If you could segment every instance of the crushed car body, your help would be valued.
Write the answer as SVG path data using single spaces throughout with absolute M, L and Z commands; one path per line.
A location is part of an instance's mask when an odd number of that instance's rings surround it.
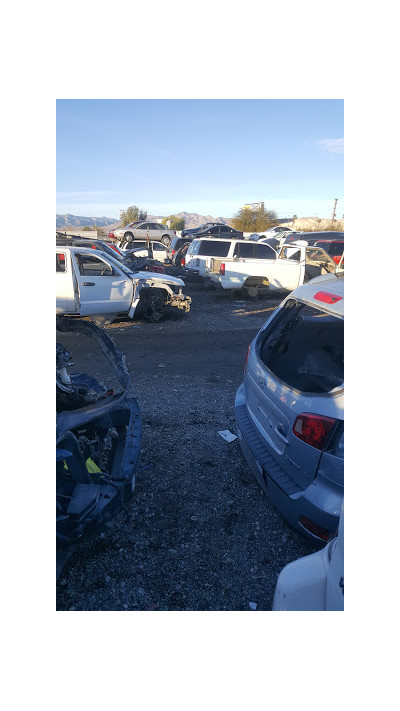
M 121 389 L 116 393 L 87 374 L 68 375 L 67 368 L 72 365 L 72 354 L 61 343 L 57 343 L 56 364 L 56 408 L 57 412 L 56 431 L 56 522 L 57 552 L 57 578 L 68 559 L 74 551 L 80 540 L 100 534 L 113 520 L 132 495 L 139 466 L 142 434 L 142 422 L 140 410 L 136 399 L 128 395 L 131 381 L 123 356 L 106 333 L 89 321 L 57 316 L 56 327 L 59 334 L 73 333 L 93 337 L 115 370 Z

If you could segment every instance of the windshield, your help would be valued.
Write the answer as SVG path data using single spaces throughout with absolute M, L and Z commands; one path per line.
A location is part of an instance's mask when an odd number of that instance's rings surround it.
M 128 268 L 120 261 L 118 259 L 111 256 L 103 252 L 103 254 L 107 261 L 115 267 L 131 278 L 134 278 L 134 275 L 132 271 Z

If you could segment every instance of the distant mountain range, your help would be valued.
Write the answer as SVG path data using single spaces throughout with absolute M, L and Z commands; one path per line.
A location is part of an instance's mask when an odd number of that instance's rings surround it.
M 95 226 L 113 228 L 117 227 L 121 222 L 115 218 L 103 217 L 93 217 L 77 216 L 70 214 L 61 215 L 57 213 L 56 218 L 56 227 L 59 229 L 74 228 L 78 228 L 86 226 Z M 195 228 L 206 222 L 216 222 L 230 224 L 230 218 L 216 217 L 209 215 L 200 215 L 196 213 L 180 212 L 182 213 L 176 213 L 176 217 L 185 219 L 185 228 Z M 150 221 L 161 220 L 163 216 L 148 215 L 147 219 Z
M 108 226 L 119 222 L 115 218 L 101 217 L 93 217 L 77 216 L 70 214 L 61 215 L 57 214 L 56 217 L 56 227 L 58 228 L 91 226 L 95 225 L 102 226 Z

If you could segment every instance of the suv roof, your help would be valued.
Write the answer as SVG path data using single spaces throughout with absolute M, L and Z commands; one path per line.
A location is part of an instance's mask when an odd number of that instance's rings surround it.
M 222 241 L 224 242 L 229 241 L 237 243 L 238 242 L 242 241 L 247 243 L 252 241 L 248 240 L 244 238 L 235 238 L 229 237 L 227 236 L 226 238 L 222 237 L 207 237 L 200 235 L 202 236 L 195 237 L 192 241 L 192 242 L 204 240 L 208 242 L 212 242 L 216 241 L 220 242 Z M 226 234 L 230 234 L 232 233 L 228 233 Z
M 340 316 L 344 316 L 344 276 L 328 274 L 313 279 L 308 283 L 298 287 L 292 294 L 304 301 L 323 310 Z M 338 297 L 338 300 L 333 303 L 329 303 L 329 294 L 333 297 Z

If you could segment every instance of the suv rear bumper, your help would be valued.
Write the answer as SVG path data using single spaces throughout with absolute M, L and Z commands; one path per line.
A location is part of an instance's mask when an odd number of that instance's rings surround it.
M 299 522 L 299 517 L 304 516 L 334 534 L 338 526 L 340 513 L 343 500 L 343 487 L 331 481 L 317 472 L 316 476 L 312 484 L 305 489 L 301 489 L 276 462 L 268 445 L 262 438 L 248 413 L 243 384 L 238 389 L 236 396 L 235 409 L 238 439 L 244 456 L 259 485 L 268 496 L 276 507 L 294 528 L 314 541 L 325 544 L 326 542 L 308 531 Z

